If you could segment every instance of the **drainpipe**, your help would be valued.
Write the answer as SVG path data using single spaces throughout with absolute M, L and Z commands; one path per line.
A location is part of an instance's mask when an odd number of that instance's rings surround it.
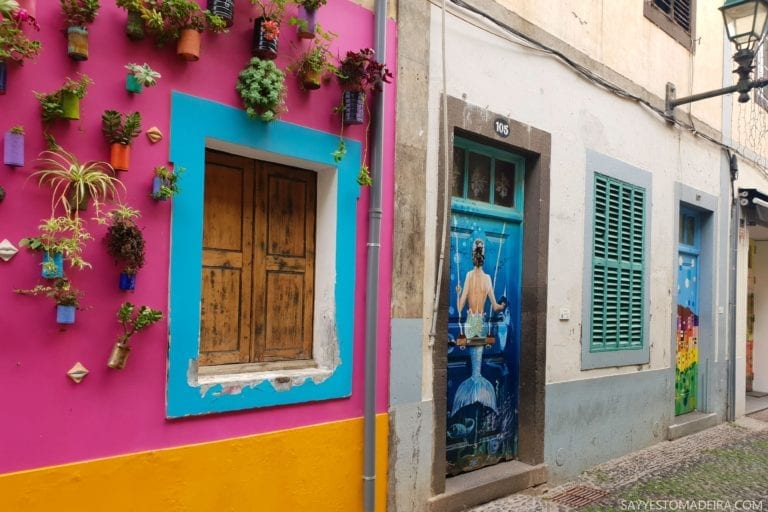
M 740 212 L 739 199 L 735 191 L 735 181 L 738 176 L 737 156 L 728 152 L 731 187 L 731 222 L 729 246 L 730 250 L 729 261 L 729 324 L 728 347 L 729 358 L 728 362 L 727 403 L 727 421 L 735 421 L 736 417 L 735 411 L 736 399 L 736 322 L 737 280 L 738 237 L 740 220 Z
M 366 303 L 365 348 L 364 447 L 363 499 L 365 512 L 375 512 L 376 418 L 376 366 L 379 277 L 379 268 L 381 237 L 383 160 L 384 124 L 384 96 L 387 89 L 382 82 L 382 91 L 374 95 L 373 99 L 371 151 L 371 169 L 372 183 L 370 191 L 369 224 L 369 231 L 367 247 Z M 386 14 L 387 0 L 376 0 L 374 13 L 375 19 L 375 54 L 378 62 L 384 62 L 386 55 Z

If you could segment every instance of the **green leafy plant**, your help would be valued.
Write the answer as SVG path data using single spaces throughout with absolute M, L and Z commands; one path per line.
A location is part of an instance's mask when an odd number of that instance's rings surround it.
M 140 331 L 163 319 L 163 312 L 153 309 L 145 305 L 140 306 L 137 312 L 135 306 L 130 302 L 123 302 L 120 307 L 117 314 L 117 318 L 123 329 L 123 333 L 118 338 L 118 343 L 126 345 L 133 336 Z
M 69 26 L 84 27 L 89 24 L 93 23 L 100 7 L 98 0 L 60 0 L 62 10 L 65 18 Z
M 88 88 L 94 81 L 87 75 L 79 73 L 79 77 L 76 81 L 67 76 L 62 87 L 58 90 L 51 93 L 33 93 L 40 103 L 42 119 L 45 124 L 49 123 L 64 116 L 63 99 L 63 95 L 67 93 L 71 94 L 81 100 L 84 98 Z
M 296 61 L 291 64 L 288 69 L 302 77 L 302 87 L 312 89 L 320 88 L 320 81 L 326 76 L 337 71 L 336 66 L 332 64 L 333 55 L 330 50 L 330 44 L 336 36 L 336 33 L 325 32 L 319 24 L 316 24 L 315 31 L 316 36 L 307 47 L 305 51 L 300 54 Z M 307 80 L 308 75 L 314 75 L 314 78 Z
M 33 18 L 28 15 L 26 11 L 20 10 L 17 2 L 9 2 L 0 3 L 0 13 L 0 61 L 4 61 L 9 60 L 22 63 L 24 59 L 31 59 L 38 55 L 41 48 L 40 42 L 29 38 L 25 33 L 23 29 L 24 24 L 30 24 L 39 31 L 39 27 Z
M 134 112 L 127 114 L 122 114 L 113 110 L 106 110 L 102 115 L 102 133 L 110 144 L 117 143 L 128 145 L 141 133 L 141 116 L 139 112 Z
M 156 85 L 158 80 L 161 76 L 158 72 L 154 71 L 148 64 L 139 65 L 134 63 L 128 63 L 125 67 L 134 77 L 139 84 L 146 87 L 150 87 Z
M 302 6 L 308 10 L 315 10 L 323 6 L 327 3 L 327 0 L 295 0 L 296 4 Z
M 28 237 L 21 240 L 19 245 L 35 251 L 44 251 L 49 257 L 43 265 L 44 272 L 53 274 L 56 270 L 56 265 L 53 260 L 53 256 L 58 253 L 74 268 L 83 269 L 92 266 L 82 258 L 82 254 L 86 244 L 92 237 L 85 228 L 82 219 L 78 217 L 60 216 L 43 220 L 38 228 L 41 235 L 34 237 Z
M 105 237 L 108 254 L 123 266 L 123 272 L 129 275 L 135 275 L 145 264 L 145 240 L 141 230 L 136 224 L 136 219 L 140 216 L 140 212 L 124 205 L 121 206 L 109 213 L 109 224 Z
M 240 95 L 249 118 L 258 118 L 268 123 L 278 118 L 281 113 L 285 111 L 285 74 L 270 60 L 264 60 L 254 57 L 240 73 L 237 80 L 236 89 Z
M 168 43 L 179 39 L 183 29 L 193 29 L 201 32 L 208 31 L 214 33 L 222 33 L 227 32 L 226 21 L 222 18 L 213 14 L 208 10 L 202 10 L 198 4 L 191 0 L 117 0 L 117 5 L 127 10 L 140 13 L 146 32 L 152 36 L 158 46 L 163 46 Z
M 17 125 L 12 127 L 9 131 L 14 134 L 23 135 L 25 134 L 24 127 L 21 125 Z
M 79 162 L 75 155 L 59 147 L 57 151 L 43 151 L 40 155 L 37 165 L 39 169 L 30 176 L 37 176 L 39 185 L 48 184 L 52 189 L 52 212 L 61 205 L 69 217 L 77 213 L 78 207 L 84 205 L 89 198 L 93 200 L 98 214 L 100 205 L 108 199 L 114 199 L 118 197 L 118 187 L 125 189 L 123 183 L 117 178 L 109 174 L 114 172 L 108 163 L 100 161 Z
M 261 15 L 264 19 L 275 21 L 279 24 L 283 16 L 288 0 L 251 0 L 251 4 L 259 7 L 261 11 Z
M 153 193 L 152 195 L 154 199 L 170 199 L 180 192 L 180 188 L 178 183 L 180 176 L 183 172 L 183 168 L 179 168 L 174 171 L 169 170 L 167 167 L 161 165 L 155 168 L 153 172 L 160 180 L 160 186 L 157 192 Z
M 67 278 L 62 277 L 55 279 L 52 285 L 38 285 L 31 289 L 15 289 L 14 291 L 19 294 L 36 296 L 43 295 L 52 299 L 58 305 L 80 307 L 80 299 L 83 294 L 80 290 L 76 289 Z

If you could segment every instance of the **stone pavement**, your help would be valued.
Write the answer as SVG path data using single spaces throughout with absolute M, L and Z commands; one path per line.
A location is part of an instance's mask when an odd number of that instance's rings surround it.
M 768 510 L 768 409 L 744 418 L 669 442 L 663 442 L 642 450 L 591 468 L 572 481 L 552 488 L 544 486 L 506 497 L 469 510 L 473 512 L 564 512 L 577 510 L 581 512 L 606 512 L 618 510 Z

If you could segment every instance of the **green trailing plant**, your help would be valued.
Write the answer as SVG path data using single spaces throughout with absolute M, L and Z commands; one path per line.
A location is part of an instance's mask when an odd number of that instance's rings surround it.
M 19 294 L 37 296 L 43 295 L 52 299 L 58 305 L 79 307 L 81 298 L 83 293 L 72 285 L 70 281 L 65 276 L 54 280 L 52 285 L 38 285 L 31 289 L 15 289 L 14 291 Z
M 118 343 L 126 345 L 133 336 L 140 331 L 163 319 L 163 314 L 160 310 L 156 310 L 144 305 L 140 306 L 136 311 L 136 306 L 130 302 L 123 302 L 120 307 L 117 314 L 117 318 L 123 329 L 123 333 L 118 338 Z
M 226 21 L 222 18 L 213 14 L 208 10 L 203 10 L 195 1 L 189 0 L 118 0 L 117 5 L 129 11 L 138 12 L 143 20 L 145 30 L 155 41 L 158 46 L 163 46 L 168 43 L 180 39 L 181 31 L 187 29 L 193 29 L 199 32 L 208 31 L 214 33 L 222 33 L 227 32 Z
M 47 273 L 55 273 L 56 265 L 53 260 L 53 256 L 58 253 L 74 268 L 82 269 L 91 267 L 90 263 L 84 260 L 82 255 L 86 244 L 92 237 L 85 227 L 80 217 L 59 216 L 43 220 L 38 228 L 40 235 L 36 237 L 28 237 L 21 240 L 19 245 L 35 251 L 43 251 L 48 255 L 48 259 L 43 265 L 43 271 Z
M 269 122 L 278 118 L 281 113 L 285 111 L 285 74 L 270 60 L 264 60 L 254 57 L 240 73 L 237 80 L 236 89 L 240 95 L 248 117 L 261 119 L 262 121 Z
M 60 0 L 62 11 L 69 26 L 74 27 L 84 27 L 89 24 L 93 23 L 98 13 L 100 6 L 98 0 Z
M 141 230 L 136 224 L 136 219 L 141 215 L 138 210 L 122 205 L 108 214 L 109 224 L 105 237 L 108 252 L 117 262 L 123 266 L 123 272 L 129 275 L 135 275 L 145 264 L 145 240 Z
M 141 116 L 139 112 L 134 112 L 127 114 L 123 114 L 113 110 L 106 110 L 102 115 L 102 133 L 110 144 L 117 143 L 128 145 L 141 133 Z
M 65 93 L 71 94 L 80 100 L 84 98 L 89 86 L 93 84 L 93 80 L 87 75 L 80 73 L 77 80 L 67 77 L 62 87 L 56 91 L 49 93 L 34 93 L 41 106 L 41 114 L 43 122 L 47 124 L 64 117 L 63 98 Z
M 178 168 L 174 171 L 172 171 L 165 166 L 161 166 L 155 167 L 153 172 L 160 180 L 160 186 L 157 192 L 153 193 L 152 196 L 155 199 L 171 199 L 180 192 L 180 188 L 178 184 L 180 177 L 183 172 L 183 168 Z
M 318 81 L 322 79 L 337 71 L 336 66 L 332 63 L 333 55 L 330 49 L 330 45 L 337 35 L 331 32 L 327 32 L 323 30 L 320 24 L 316 24 L 315 31 L 316 36 L 307 47 L 289 67 L 289 71 L 296 73 L 300 76 L 305 76 L 308 74 L 313 73 L 317 75 Z M 314 85 L 317 85 L 309 88 L 316 88 L 320 86 L 319 81 Z M 306 88 L 306 84 L 302 82 L 302 86 Z
M 87 161 L 81 164 L 75 155 L 59 147 L 56 151 L 41 151 L 37 164 L 38 170 L 30 175 L 38 178 L 38 185 L 48 184 L 52 189 L 52 212 L 61 204 L 68 216 L 76 215 L 79 207 L 85 204 L 89 199 L 93 200 L 98 216 L 101 203 L 118 198 L 118 187 L 125 191 L 125 187 L 119 179 L 111 175 L 114 171 L 108 163 L 100 161 Z
M 147 64 L 140 65 L 133 63 L 129 63 L 125 67 L 136 80 L 139 84 L 145 87 L 150 87 L 157 84 L 157 80 L 161 77 L 160 73 L 155 71 Z
M 23 30 L 24 25 L 29 24 L 39 31 L 39 27 L 33 18 L 28 15 L 26 11 L 20 10 L 17 3 L 6 0 L 0 0 L 0 21 L 0 61 L 13 61 L 22 63 L 24 59 L 31 59 L 38 55 L 41 48 L 40 42 L 29 38 Z

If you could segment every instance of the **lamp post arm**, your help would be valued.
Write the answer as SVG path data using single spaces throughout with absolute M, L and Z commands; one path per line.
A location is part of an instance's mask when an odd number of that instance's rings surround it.
M 759 79 L 761 80 L 750 81 L 745 84 L 740 82 L 735 85 L 689 96 L 678 98 L 675 97 L 675 86 L 671 83 L 667 83 L 666 91 L 665 110 L 665 117 L 670 121 L 674 119 L 673 112 L 674 108 L 681 105 L 736 92 L 744 94 L 754 88 L 760 88 L 768 86 L 768 79 Z

